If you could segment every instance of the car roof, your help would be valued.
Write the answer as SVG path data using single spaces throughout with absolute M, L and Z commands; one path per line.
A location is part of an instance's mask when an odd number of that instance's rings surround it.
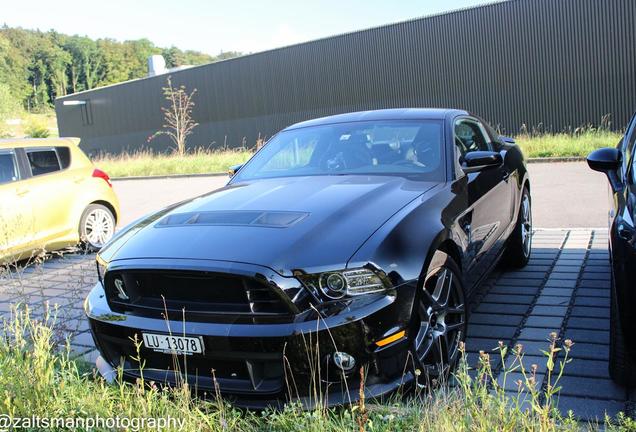
M 11 139 L 0 139 L 0 149 L 20 148 L 41 147 L 68 146 L 76 146 L 80 143 L 80 138 L 27 138 L 15 139 L 9 138 Z
M 399 108 L 395 109 L 388 109 L 361 111 L 335 115 L 305 121 L 294 124 L 284 129 L 288 130 L 300 128 L 330 124 L 365 121 L 400 120 L 442 120 L 451 115 L 470 115 L 467 111 L 463 110 L 443 108 Z

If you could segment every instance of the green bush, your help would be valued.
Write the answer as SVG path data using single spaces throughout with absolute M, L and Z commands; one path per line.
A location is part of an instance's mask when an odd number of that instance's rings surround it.
M 30 120 L 25 128 L 25 133 L 27 137 L 34 138 L 48 138 L 50 135 L 50 130 L 44 122 L 36 120 Z

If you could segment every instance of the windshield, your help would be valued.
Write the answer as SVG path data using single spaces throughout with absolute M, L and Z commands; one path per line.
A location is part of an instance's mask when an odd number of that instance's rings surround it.
M 437 120 L 420 120 L 418 121 L 380 121 L 343 123 L 295 129 L 281 132 L 270 140 L 238 173 L 234 180 L 240 181 L 264 178 L 299 176 L 334 175 L 350 174 L 415 176 L 427 181 L 440 181 L 444 180 L 443 123 Z

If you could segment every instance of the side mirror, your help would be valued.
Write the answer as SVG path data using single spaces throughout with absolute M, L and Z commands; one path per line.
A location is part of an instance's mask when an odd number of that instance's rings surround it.
M 602 172 L 606 174 L 612 188 L 615 192 L 622 190 L 623 186 L 618 175 L 618 171 L 622 165 L 622 152 L 616 148 L 601 148 L 590 153 L 587 158 L 587 162 L 590 168 L 595 171 Z
M 242 168 L 243 164 L 238 164 L 240 165 L 234 165 L 228 168 L 228 176 L 231 178 Z
M 476 151 L 467 153 L 463 158 L 462 165 L 462 169 L 466 174 L 482 171 L 487 169 L 499 167 L 503 164 L 503 157 L 499 152 L 489 151 Z
M 622 164 L 622 154 L 617 148 L 601 148 L 590 153 L 587 158 L 587 162 L 590 168 L 593 170 L 606 173 L 612 170 L 618 170 Z

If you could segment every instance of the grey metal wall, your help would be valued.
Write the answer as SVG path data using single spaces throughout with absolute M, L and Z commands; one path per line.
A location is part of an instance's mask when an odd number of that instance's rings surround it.
M 258 135 L 268 137 L 288 124 L 314 117 L 356 110 L 392 107 L 454 107 L 468 109 L 480 115 L 506 133 L 516 133 L 523 125 L 557 131 L 588 124 L 599 124 L 602 116 L 610 114 L 613 127 L 622 129 L 636 106 L 636 0 L 513 0 L 333 37 L 172 73 L 174 83 L 198 89 L 194 117 L 200 123 L 189 141 L 189 146 L 254 145 Z M 85 150 L 115 152 L 149 146 L 146 138 L 162 126 L 162 90 L 166 76 L 157 76 L 58 98 L 56 107 L 60 136 L 81 136 Z M 88 100 L 88 106 L 63 106 L 63 100 Z M 165 148 L 168 139 L 160 138 L 152 147 Z

